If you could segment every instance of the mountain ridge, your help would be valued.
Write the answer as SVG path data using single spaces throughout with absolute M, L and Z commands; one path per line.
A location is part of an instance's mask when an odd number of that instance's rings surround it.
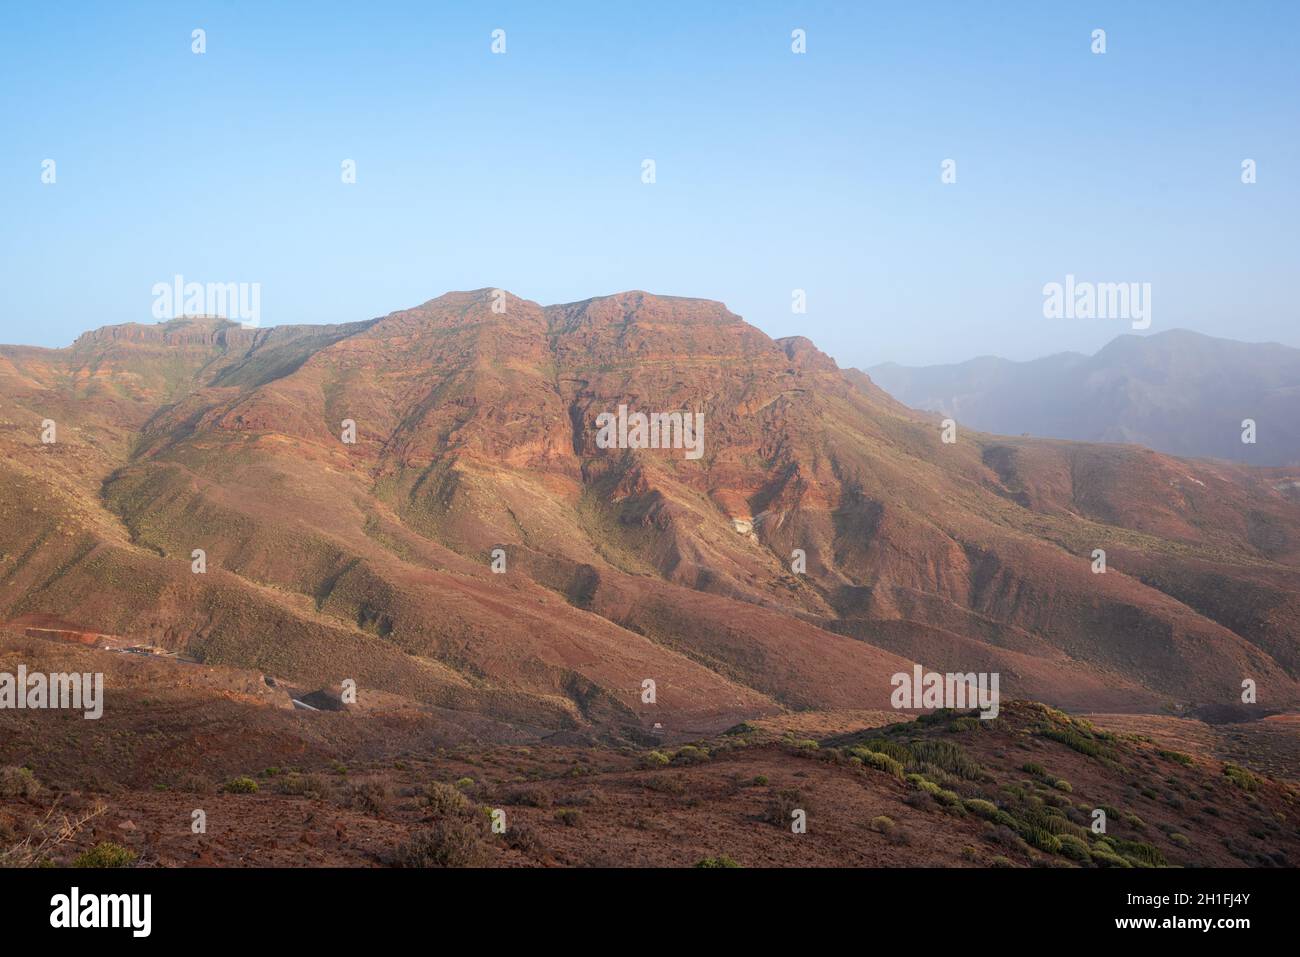
M 884 363 L 867 370 L 888 391 L 905 404 L 954 416 L 973 427 L 1008 434 L 1030 434 L 1084 441 L 1132 443 L 1183 456 L 1225 458 L 1266 467 L 1300 463 L 1300 429 L 1286 412 L 1300 396 L 1300 350 L 1277 343 L 1244 343 L 1177 328 L 1148 336 L 1121 335 L 1090 356 L 1070 351 L 1019 362 L 986 355 L 960 363 L 920 367 Z M 1241 443 L 1242 420 L 1252 417 L 1260 428 L 1255 445 Z
M 1300 700 L 1292 627 L 1300 620 L 1300 516 L 1278 477 L 1125 449 L 961 433 L 954 446 L 943 443 L 937 418 L 901 407 L 858 370 L 843 370 L 803 336 L 773 340 L 715 301 L 630 292 L 549 307 L 487 289 L 446 295 L 379 318 L 337 326 L 219 327 L 219 338 L 182 324 L 162 351 L 151 337 L 107 335 L 43 353 L 0 347 L 2 477 L 16 493 L 0 533 L 0 620 L 38 612 L 232 666 L 261 668 L 324 687 L 349 677 L 366 687 L 547 732 L 642 736 L 654 724 L 705 731 L 782 710 L 888 707 L 891 676 L 918 661 L 935 670 L 1001 670 L 1006 694 L 1116 712 L 1178 710 L 1234 699 L 1247 675 L 1281 708 Z M 622 403 L 645 412 L 690 408 L 706 414 L 705 451 L 699 463 L 650 450 L 597 448 L 594 418 Z M 38 424 L 47 417 L 59 422 L 60 442 L 40 444 Z M 1093 548 L 1107 548 L 1109 573 L 1090 573 Z M 653 708 L 639 699 L 646 677 L 661 689 Z M 189 571 L 193 548 L 206 550 L 207 573 Z M 505 574 L 490 570 L 494 549 L 506 554 Z M 795 549 L 806 553 L 806 572 L 791 571 Z M 346 420 L 355 423 L 356 443 L 341 441 Z

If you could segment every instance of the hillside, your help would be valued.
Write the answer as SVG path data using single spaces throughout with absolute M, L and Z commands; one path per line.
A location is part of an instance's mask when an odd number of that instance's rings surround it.
M 1295 473 L 1181 459 L 1136 448 L 983 434 L 961 423 L 955 444 L 942 442 L 938 418 L 899 405 L 860 372 L 842 369 L 805 339 L 772 340 L 716 302 L 628 293 L 552 307 L 479 289 L 357 324 L 245 330 L 216 319 L 111 327 L 88 333 L 66 350 L 0 347 L 0 621 L 48 615 L 84 632 L 120 635 L 213 665 L 258 670 L 306 688 L 331 689 L 352 678 L 360 691 L 455 715 L 492 739 L 562 735 L 564 742 L 686 740 L 787 711 L 889 708 L 890 676 L 919 662 L 931 669 L 1000 672 L 1002 693 L 1076 711 L 1172 713 L 1238 701 L 1243 678 L 1257 682 L 1261 707 L 1284 711 L 1300 701 L 1295 635 L 1300 624 L 1300 511 Z M 622 405 L 646 412 L 703 412 L 704 450 L 599 448 L 595 420 Z M 57 423 L 57 442 L 41 443 L 43 420 Z M 1107 551 L 1107 573 L 1091 572 L 1096 548 Z M 192 572 L 193 550 L 205 551 L 206 572 Z M 658 687 L 654 704 L 641 701 L 646 678 Z M 791 570 L 794 550 L 806 553 L 806 572 Z M 355 423 L 356 443 L 342 442 L 345 419 Z M 505 573 L 492 571 L 494 549 L 505 552 Z

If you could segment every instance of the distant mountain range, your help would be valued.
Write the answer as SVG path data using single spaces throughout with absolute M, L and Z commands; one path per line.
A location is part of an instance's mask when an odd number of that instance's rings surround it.
M 1221 458 L 1263 467 L 1300 463 L 1300 350 L 1274 343 L 1243 343 L 1182 330 L 1148 336 L 1122 335 L 1092 356 L 1067 351 L 1025 363 L 985 356 L 957 364 L 913 367 L 887 363 L 866 370 L 875 382 L 905 405 L 950 416 L 968 427 L 986 431 L 1098 442 L 1136 444 L 1180 456 Z M 1250 418 L 1256 423 L 1256 443 L 1242 443 L 1243 421 Z

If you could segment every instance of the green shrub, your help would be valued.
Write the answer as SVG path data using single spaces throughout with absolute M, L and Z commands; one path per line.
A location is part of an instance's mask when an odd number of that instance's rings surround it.
M 245 776 L 233 779 L 225 785 L 225 791 L 229 793 L 250 794 L 257 793 L 259 789 L 259 785 L 253 778 Z
M 1020 837 L 1032 846 L 1049 853 L 1060 853 L 1062 846 L 1060 838 L 1043 828 L 1026 823 L 1022 823 L 1020 827 L 1016 829 Z
M 646 768 L 661 767 L 669 764 L 670 758 L 662 752 L 657 750 L 652 750 L 642 755 L 640 761 L 641 767 Z
M 856 753 L 858 747 L 864 748 L 869 751 L 885 754 L 902 764 L 906 765 L 914 761 L 915 757 L 909 747 L 903 743 L 889 740 L 882 737 L 874 737 L 864 742 L 859 746 L 850 749 L 851 753 Z
M 1024 772 L 1032 775 L 1041 777 L 1046 776 L 1046 772 L 1043 766 L 1034 762 L 1028 762 L 1019 768 Z
M 1160 749 L 1157 753 L 1162 757 L 1171 760 L 1186 766 L 1191 766 L 1193 763 L 1193 757 L 1184 753 L 1172 750 Z
M 1094 863 L 1101 867 L 1120 868 L 1129 868 L 1133 866 L 1128 860 L 1102 847 L 1094 845 L 1091 850 L 1091 855 Z
M 444 816 L 459 814 L 464 814 L 472 810 L 470 802 L 461 792 L 451 785 L 439 782 L 433 782 L 425 787 L 424 793 L 425 803 L 435 815 Z
M 697 868 L 741 868 L 740 864 L 730 857 L 726 855 L 720 855 L 716 857 L 705 858 L 693 865 Z
M 909 747 L 916 761 L 932 765 L 963 779 L 978 780 L 984 773 L 981 766 L 966 755 L 962 748 L 951 742 L 940 740 L 914 742 Z
M 1186 835 L 1179 832 L 1173 832 L 1168 835 L 1171 842 L 1182 848 L 1187 848 L 1191 846 L 1191 841 Z
M 135 862 L 137 855 L 133 851 L 111 842 L 101 842 L 88 851 L 75 858 L 71 865 L 76 868 L 123 868 L 131 866 Z
M 1086 841 L 1072 834 L 1057 835 L 1061 845 L 1060 853 L 1066 858 L 1083 863 L 1091 863 L 1092 856 Z
M 1042 736 L 1066 745 L 1074 750 L 1094 758 L 1108 757 L 1111 751 L 1097 740 L 1094 734 L 1084 734 L 1069 728 L 1044 727 L 1037 732 Z
M 555 819 L 566 826 L 571 827 L 576 827 L 580 825 L 582 819 L 580 810 L 572 808 L 561 808 L 555 812 Z
M 941 789 L 938 785 L 930 781 L 920 774 L 913 773 L 906 776 L 906 782 L 919 790 L 932 795 L 937 794 Z
M 993 820 L 999 815 L 999 809 L 992 801 L 974 798 L 964 800 L 963 806 L 966 810 L 978 816 L 987 820 Z
M 1259 779 L 1249 771 L 1234 764 L 1226 763 L 1223 769 L 1223 774 L 1236 786 L 1251 792 L 1256 791 L 1259 786 Z
M 686 745 L 676 751 L 671 760 L 671 764 L 682 765 L 697 764 L 708 760 L 710 756 L 707 749 L 691 745 Z
M 873 818 L 870 825 L 872 830 L 883 834 L 887 834 L 894 829 L 895 825 L 893 819 L 885 815 L 880 815 Z
M 902 781 L 904 773 L 904 767 L 898 760 L 886 754 L 869 750 L 863 747 L 855 747 L 851 749 L 852 755 L 859 758 L 865 766 L 888 774 Z
M 1149 843 L 1116 839 L 1113 843 L 1118 853 L 1131 861 L 1137 862 L 1145 866 L 1156 867 L 1166 866 L 1167 862 L 1160 850 Z
M 25 767 L 4 766 L 0 768 L 0 797 L 7 798 L 27 798 L 32 797 L 39 793 L 42 786 L 31 770 Z
M 319 798 L 324 796 L 329 790 L 329 786 L 325 779 L 315 774 L 304 774 L 297 772 L 291 772 L 276 779 L 273 786 L 276 792 L 284 794 Z

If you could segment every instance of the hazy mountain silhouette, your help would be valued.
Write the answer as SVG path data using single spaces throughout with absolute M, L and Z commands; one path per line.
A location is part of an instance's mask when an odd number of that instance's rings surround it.
M 958 364 L 910 367 L 887 363 L 867 370 L 878 384 L 905 405 L 948 414 L 969 427 L 1008 434 L 1028 434 L 1085 441 L 1132 443 L 1183 456 L 1217 457 L 1255 465 L 1274 466 L 1300 463 L 1300 350 L 1273 343 L 1244 343 L 1176 330 L 1149 336 L 1122 335 L 1092 356 L 1066 352 L 1023 363 L 986 356 Z M 1256 444 L 1241 442 L 1245 418 L 1256 421 Z

